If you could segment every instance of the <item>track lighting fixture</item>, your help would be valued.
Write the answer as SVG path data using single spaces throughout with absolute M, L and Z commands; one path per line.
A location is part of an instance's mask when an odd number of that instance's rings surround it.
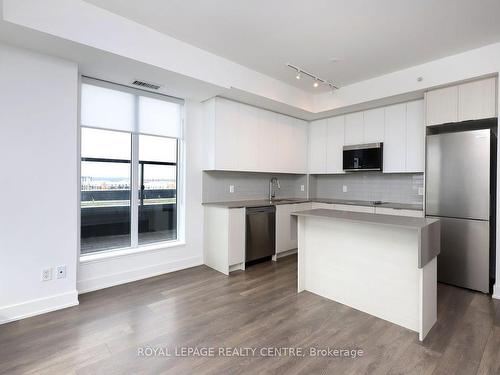
M 303 74 L 310 77 L 314 79 L 313 86 L 315 88 L 319 87 L 320 83 L 323 84 L 328 85 L 332 91 L 332 92 L 336 89 L 338 89 L 338 86 L 333 83 L 332 81 L 328 81 L 317 76 L 296 66 L 289 63 L 285 64 L 296 71 L 296 76 L 295 76 L 297 80 L 300 80 Z

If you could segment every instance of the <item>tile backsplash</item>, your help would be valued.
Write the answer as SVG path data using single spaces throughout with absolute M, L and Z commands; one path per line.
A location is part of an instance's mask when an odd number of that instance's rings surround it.
M 261 199 L 267 199 L 269 194 L 269 182 L 272 177 L 277 177 L 280 182 L 281 188 L 276 191 L 276 198 L 283 198 L 293 197 L 298 198 L 307 198 L 307 179 L 306 175 L 239 172 L 215 171 L 204 171 L 202 178 L 203 189 L 202 198 L 203 203 L 213 202 Z M 234 192 L 230 193 L 230 185 L 234 185 Z M 301 185 L 304 185 L 304 191 L 301 190 Z
M 424 178 L 423 173 L 407 174 L 409 173 L 393 174 L 386 174 L 379 172 L 358 172 L 339 175 L 319 175 L 310 177 L 310 197 L 321 198 L 331 198 L 373 201 L 377 200 L 390 202 L 419 204 L 423 204 L 423 196 L 418 194 L 420 188 L 424 188 Z M 343 191 L 344 185 L 347 191 Z

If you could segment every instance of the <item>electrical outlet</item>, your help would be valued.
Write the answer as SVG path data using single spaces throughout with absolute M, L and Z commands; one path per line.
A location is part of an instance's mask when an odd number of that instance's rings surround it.
M 229 191 L 230 193 L 234 193 L 235 187 L 234 189 L 234 185 L 229 185 Z
M 343 185 L 342 190 L 345 194 L 348 190 L 347 185 Z
M 48 281 L 52 279 L 52 268 L 46 268 L 48 269 L 43 269 L 41 273 L 41 281 Z
M 62 265 L 57 267 L 57 279 L 62 279 L 66 278 L 66 266 L 64 265 Z
M 302 192 L 305 191 L 305 185 L 301 185 L 300 188 Z

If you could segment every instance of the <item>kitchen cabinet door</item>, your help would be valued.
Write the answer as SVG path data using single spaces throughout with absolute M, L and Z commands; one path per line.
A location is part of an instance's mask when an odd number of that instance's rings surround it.
M 239 115 L 239 121 L 237 125 L 238 133 L 238 138 L 235 140 L 238 144 L 238 149 L 235 155 L 237 162 L 237 167 L 239 171 L 259 171 L 259 160 L 255 156 L 256 151 L 260 149 L 260 114 L 261 110 L 255 107 L 239 104 L 240 108 Z
M 458 121 L 458 86 L 453 86 L 429 91 L 425 94 L 426 106 L 426 126 L 455 122 Z
M 291 128 L 290 133 L 291 134 L 290 145 L 289 144 L 290 150 L 289 154 L 290 156 L 290 171 L 293 173 L 299 173 L 303 174 L 307 173 L 307 135 L 308 129 L 307 122 L 291 117 L 289 117 L 290 125 Z
M 363 112 L 358 112 L 345 115 L 345 145 L 363 144 L 364 140 L 364 119 Z
M 309 125 L 309 138 L 308 142 L 309 164 L 309 174 L 326 174 L 326 162 L 327 154 L 326 150 L 327 144 L 327 119 L 312 121 Z
M 220 98 L 216 98 L 215 117 L 215 145 L 214 149 L 215 157 L 215 168 L 219 170 L 238 170 L 239 146 L 239 103 Z
M 246 216 L 245 208 L 241 208 L 237 209 L 228 209 L 228 266 L 245 262 L 245 250 Z
M 276 253 L 280 253 L 288 250 L 289 239 L 291 235 L 290 216 L 290 210 L 289 205 L 277 205 L 276 208 Z
M 459 85 L 458 90 L 458 121 L 472 120 L 496 117 L 496 78 L 488 78 Z
M 259 114 L 260 129 L 260 133 L 258 136 L 259 142 L 258 140 L 259 147 L 255 154 L 254 152 L 252 156 L 258 160 L 259 168 L 259 172 L 276 172 L 279 167 L 279 152 L 278 148 L 279 136 L 275 126 L 277 114 L 273 112 L 261 110 Z
M 424 113 L 424 107 L 423 100 L 417 100 L 419 101 L 408 102 L 406 108 L 406 166 L 405 168 L 407 172 L 424 172 L 425 164 L 425 136 Z
M 291 215 L 291 213 L 303 210 L 311 209 L 311 203 L 302 203 L 298 204 L 276 205 L 276 253 L 280 253 L 292 250 L 297 248 L 297 217 Z
M 385 125 L 385 108 L 377 108 L 370 110 L 364 111 L 364 143 L 371 143 L 382 142 L 384 141 Z
M 385 116 L 385 138 L 383 148 L 383 173 L 400 173 L 406 171 L 406 104 L 403 103 L 386 107 Z
M 280 114 L 276 114 L 275 117 L 274 129 L 275 137 L 277 137 L 275 145 L 275 149 L 277 156 L 272 162 L 273 168 L 272 172 L 279 173 L 289 173 L 290 161 L 290 142 L 291 136 L 289 131 L 289 127 L 286 116 Z
M 326 166 L 326 173 L 344 173 L 343 169 L 342 160 L 344 141 L 344 126 L 345 116 L 336 116 L 338 117 L 329 118 L 327 121 L 327 138 L 326 153 L 327 157 Z

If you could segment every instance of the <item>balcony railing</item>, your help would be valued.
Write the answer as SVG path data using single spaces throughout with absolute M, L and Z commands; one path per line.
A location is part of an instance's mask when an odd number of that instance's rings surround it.
M 85 190 L 81 190 L 81 250 L 82 254 L 98 251 L 130 246 L 131 215 L 130 210 L 130 188 L 116 188 Z M 177 165 L 173 163 L 152 162 L 140 161 L 139 166 L 141 170 L 141 175 L 138 206 L 138 228 L 139 244 L 177 239 L 177 206 L 176 202 L 177 192 L 176 188 L 146 189 L 144 182 L 144 167 L 149 164 L 158 165 Z M 82 161 L 98 163 L 131 163 L 127 160 L 107 159 L 82 158 Z

